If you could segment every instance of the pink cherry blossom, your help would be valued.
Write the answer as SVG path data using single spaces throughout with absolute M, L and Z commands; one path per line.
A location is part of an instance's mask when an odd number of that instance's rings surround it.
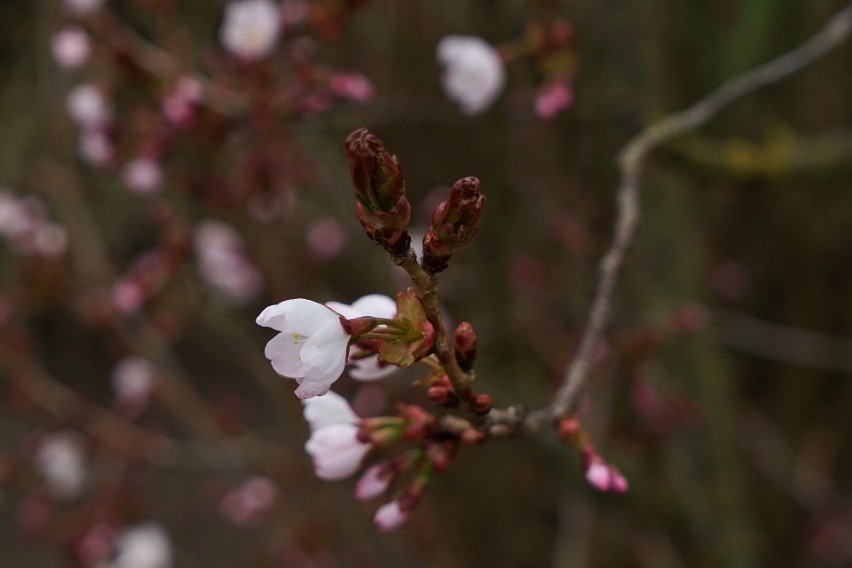
M 58 32 L 54 35 L 51 41 L 51 53 L 54 59 L 59 66 L 65 69 L 75 69 L 83 66 L 88 62 L 91 52 L 91 45 L 88 35 L 82 28 L 76 27 L 69 27 Z
M 557 116 L 561 111 L 570 106 L 573 101 L 573 94 L 568 84 L 560 82 L 554 82 L 541 90 L 535 100 L 534 107 L 536 115 L 543 120 L 551 120 Z
M 90 83 L 86 83 L 77 86 L 70 91 L 66 100 L 66 108 L 72 120 L 81 126 L 87 128 L 100 127 L 112 120 L 113 114 L 112 104 L 100 88 Z
M 606 492 L 625 493 L 628 489 L 628 483 L 625 477 L 614 467 L 598 459 L 593 459 L 587 468 L 585 474 L 587 482 L 599 491 Z
M 271 53 L 277 44 L 282 28 L 282 16 L 280 6 L 268 0 L 239 0 L 230 2 L 226 7 L 224 19 L 219 33 L 220 41 L 226 50 L 237 57 L 246 61 L 256 61 L 262 59 Z
M 193 242 L 200 276 L 206 283 L 228 301 L 237 304 L 242 304 L 253 300 L 263 288 L 263 277 L 254 264 L 247 258 L 243 239 L 235 229 L 226 223 L 215 220 L 204 220 L 196 226 L 193 237 Z
M 460 105 L 462 112 L 472 115 L 481 113 L 488 109 L 502 91 L 505 81 L 505 72 L 504 65 L 497 50 L 483 39 L 475 36 L 450 35 L 443 38 L 437 45 L 436 56 L 439 62 L 444 68 L 442 84 L 447 97 Z
M 341 375 L 345 366 L 350 336 L 343 327 L 338 313 L 323 305 L 304 299 L 291 299 L 266 308 L 257 318 L 257 324 L 281 332 L 266 344 L 265 354 L 278 374 L 295 380 L 299 385 L 295 392 L 301 400 L 324 394 Z
M 126 164 L 122 170 L 122 176 L 123 182 L 128 189 L 134 193 L 141 195 L 149 195 L 157 193 L 162 189 L 163 179 L 163 174 L 162 170 L 157 162 L 149 158 L 140 157 L 132 160 Z
M 359 418 L 345 399 L 333 391 L 329 391 L 324 395 L 311 398 L 303 401 L 303 415 L 313 432 L 325 427 L 336 424 L 357 424 Z
M 388 489 L 393 476 L 387 475 L 385 466 L 381 464 L 377 464 L 367 468 L 360 478 L 356 485 L 354 494 L 356 499 L 366 501 L 382 495 Z
M 82 491 L 87 477 L 87 468 L 82 439 L 74 432 L 64 431 L 47 436 L 39 445 L 36 452 L 34 462 L 35 467 L 45 480 L 51 492 L 58 497 L 66 499 L 72 499 L 78 496 Z
M 114 553 L 111 560 L 99 566 L 99 568 L 170 568 L 174 563 L 171 541 L 165 528 L 159 522 L 149 521 L 140 524 L 129 526 L 121 530 L 117 537 Z
M 350 305 L 337 302 L 327 302 L 326 305 L 340 314 L 349 319 L 368 316 L 386 319 L 391 319 L 395 317 L 397 310 L 396 302 L 388 296 L 377 294 L 371 294 L 358 299 Z M 354 367 L 349 373 L 352 378 L 362 381 L 371 381 L 383 378 L 397 371 L 398 367 L 380 363 L 376 354 L 365 357 L 349 358 Z M 354 348 L 352 355 L 356 355 Z M 382 330 L 381 326 L 377 329 Z
M 407 518 L 407 512 L 403 511 L 397 501 L 392 501 L 381 506 L 376 512 L 373 518 L 374 522 L 381 531 L 389 531 L 394 529 L 403 524 Z

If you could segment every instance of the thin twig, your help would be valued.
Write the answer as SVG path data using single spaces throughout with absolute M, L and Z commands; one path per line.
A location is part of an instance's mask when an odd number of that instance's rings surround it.
M 773 84 L 798 72 L 842 44 L 852 34 L 852 3 L 831 18 L 825 26 L 808 40 L 792 50 L 764 64 L 731 79 L 691 106 L 647 127 L 621 150 L 618 156 L 618 164 L 621 174 L 617 195 L 617 209 L 613 241 L 601 261 L 599 278 L 588 315 L 588 322 L 575 355 L 565 373 L 562 383 L 549 405 L 527 416 L 527 427 L 534 429 L 547 422 L 557 420 L 575 411 L 581 394 L 588 381 L 595 348 L 609 320 L 614 290 L 627 252 L 633 242 L 640 215 L 638 195 L 638 187 L 644 161 L 650 152 L 661 145 L 702 125 L 732 103 L 766 86 Z

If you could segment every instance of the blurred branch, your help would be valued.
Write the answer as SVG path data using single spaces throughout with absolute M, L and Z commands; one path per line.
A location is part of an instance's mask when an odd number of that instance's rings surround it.
M 147 430 L 96 404 L 85 399 L 74 390 L 55 379 L 31 357 L 23 357 L 7 346 L 0 344 L 0 378 L 4 378 L 29 397 L 41 408 L 56 417 L 79 425 L 88 435 L 113 451 L 145 461 L 158 467 L 199 472 L 246 468 L 265 460 L 282 458 L 283 451 L 267 444 L 262 444 L 254 436 L 246 435 L 214 440 L 179 440 Z
M 830 19 L 826 25 L 808 40 L 792 50 L 764 64 L 731 79 L 691 106 L 647 127 L 621 150 L 618 156 L 618 164 L 621 175 L 616 197 L 617 207 L 613 241 L 601 261 L 599 278 L 589 312 L 587 325 L 574 358 L 566 371 L 561 385 L 548 406 L 529 415 L 526 421 L 527 427 L 536 428 L 549 421 L 554 421 L 575 411 L 582 393 L 588 381 L 595 349 L 609 320 L 614 290 L 627 252 L 632 244 L 640 218 L 638 193 L 641 174 L 645 160 L 652 150 L 704 124 L 732 103 L 762 88 L 795 74 L 842 44 L 852 34 L 852 3 Z
M 718 310 L 713 314 L 718 326 L 718 336 L 721 343 L 742 351 L 770 359 L 819 369 L 852 373 L 852 338 L 833 336 L 791 326 L 767 322 L 746 314 L 725 310 Z

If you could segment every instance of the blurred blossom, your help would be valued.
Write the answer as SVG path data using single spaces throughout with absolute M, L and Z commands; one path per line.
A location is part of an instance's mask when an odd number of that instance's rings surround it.
M 353 319 L 361 317 L 374 317 L 386 319 L 393 319 L 398 311 L 396 301 L 387 296 L 376 294 L 371 294 L 358 299 L 350 305 L 332 301 L 325 304 L 347 319 Z M 381 379 L 397 371 L 399 367 L 379 362 L 378 355 L 363 356 L 354 345 L 350 350 L 350 357 L 349 361 L 354 367 L 350 372 L 350 376 L 356 380 L 369 381 Z M 375 330 L 380 331 L 384 326 L 380 326 Z
M 99 523 L 92 526 L 79 540 L 76 544 L 76 554 L 83 565 L 88 566 L 96 566 L 100 565 L 107 560 L 114 546 L 115 538 L 115 530 L 112 526 L 103 523 Z
M 451 35 L 443 38 L 437 45 L 436 56 L 439 62 L 445 68 L 442 76 L 442 84 L 447 97 L 459 104 L 463 113 L 474 115 L 486 111 L 499 95 L 505 83 L 505 69 L 499 54 L 495 48 L 479 37 Z
M 171 542 L 168 534 L 164 527 L 158 522 L 150 521 L 123 528 L 118 534 L 113 555 L 110 561 L 99 564 L 97 568 L 170 568 L 173 564 L 173 555 Z
M 193 241 L 201 278 L 209 285 L 231 301 L 237 303 L 245 303 L 255 298 L 262 288 L 262 275 L 246 256 L 242 239 L 238 232 L 230 226 L 220 221 L 207 220 L 200 223 L 195 229 Z
M 593 458 L 588 465 L 585 472 L 585 476 L 588 483 L 598 490 L 604 492 L 625 493 L 628 489 L 628 483 L 626 479 L 617 469 L 598 458 Z
M 235 56 L 248 61 L 254 61 L 262 59 L 271 53 L 277 44 L 282 27 L 281 8 L 275 3 L 268 0 L 235 0 L 226 5 L 224 18 L 220 31 L 220 40 L 225 49 Z
M 62 499 L 73 499 L 81 493 L 86 479 L 86 463 L 82 439 L 75 432 L 63 431 L 45 437 L 38 446 L 34 458 L 34 465 L 37 471 L 42 475 L 52 494 Z
M 367 468 L 357 482 L 354 495 L 356 499 L 364 501 L 370 500 L 383 494 L 388 488 L 393 478 L 387 470 L 385 464 L 377 464 Z
M 364 76 L 356 73 L 335 73 L 329 81 L 329 86 L 331 90 L 336 96 L 354 101 L 358 103 L 366 103 L 372 100 L 375 94 L 375 90 L 371 81 Z
M 87 33 L 82 29 L 78 27 L 69 27 L 58 32 L 54 35 L 51 41 L 51 53 L 56 63 L 61 67 L 67 69 L 75 69 L 81 67 L 88 61 L 91 54 L 91 45 Z
M 161 110 L 166 119 L 176 126 L 187 127 L 191 125 L 195 115 L 197 105 L 203 100 L 204 92 L 203 86 L 199 80 L 191 76 L 183 76 L 177 81 L 173 91 L 161 100 Z
M 76 15 L 80 16 L 84 16 L 101 8 L 106 2 L 106 0 L 64 0 L 64 3 L 67 9 Z
M 107 135 L 101 128 L 95 127 L 85 127 L 79 132 L 78 143 L 78 151 L 83 160 L 91 166 L 96 167 L 101 167 L 107 164 L 111 161 L 114 154 L 114 149 L 111 141 Z
M 376 512 L 373 519 L 377 527 L 383 531 L 389 531 L 394 529 L 404 523 L 407 518 L 407 513 L 402 510 L 398 502 L 395 500 L 381 506 Z
M 224 515 L 233 523 L 239 525 L 245 525 L 257 522 L 274 504 L 278 494 L 277 488 L 273 481 L 266 477 L 256 476 L 248 479 L 239 486 L 226 493 L 221 503 L 221 509 Z
M 308 229 L 306 237 L 306 241 L 308 248 L 313 254 L 318 261 L 323 262 L 333 259 L 341 253 L 346 243 L 346 236 L 343 228 L 340 222 L 336 219 L 332 217 L 325 217 L 312 222 Z
M 163 172 L 158 163 L 154 160 L 140 157 L 132 160 L 125 165 L 122 170 L 122 179 L 125 186 L 131 191 L 140 195 L 150 195 L 160 191 L 163 183 Z
M 566 83 L 560 82 L 554 82 L 544 87 L 538 94 L 535 100 L 534 109 L 537 116 L 543 120 L 550 120 L 554 118 L 563 110 L 569 107 L 573 101 L 573 94 L 570 88 Z
M 112 289 L 111 296 L 112 303 L 117 311 L 122 314 L 127 315 L 137 312 L 145 300 L 145 294 L 142 285 L 136 278 L 126 277 L 116 281 Z
M 77 86 L 70 91 L 66 100 L 66 108 L 71 119 L 83 127 L 96 127 L 105 125 L 112 119 L 113 111 L 111 103 L 100 88 L 90 83 L 86 83 Z
M 40 225 L 34 234 L 33 242 L 33 246 L 36 253 L 46 257 L 55 257 L 63 255 L 66 252 L 68 243 L 68 235 L 66 229 L 61 225 L 51 222 L 47 222 Z
M 113 369 L 111 380 L 116 402 L 124 415 L 134 418 L 142 414 L 149 403 L 155 383 L 155 368 L 152 363 L 143 357 L 135 356 L 129 356 L 119 361 Z

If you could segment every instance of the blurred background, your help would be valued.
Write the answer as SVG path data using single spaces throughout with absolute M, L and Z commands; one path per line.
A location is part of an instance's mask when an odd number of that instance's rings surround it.
M 566 0 L 285 0 L 276 3 L 281 29 L 253 30 L 272 36 L 270 47 L 226 39 L 224 2 L 204 0 L 6 0 L 0 8 L 0 566 L 590 567 L 775 566 L 827 567 L 852 565 L 852 130 L 852 46 L 844 45 L 798 75 L 735 104 L 703 128 L 653 153 L 641 183 L 642 223 L 618 287 L 611 326 L 581 416 L 599 449 L 631 482 L 626 495 L 599 494 L 584 481 L 578 458 L 549 433 L 464 448 L 400 529 L 384 535 L 370 521 L 377 505 L 352 499 L 353 481 L 317 481 L 303 446 L 308 434 L 291 382 L 275 375 L 262 352 L 272 333 L 253 322 L 264 306 L 297 297 L 349 303 L 367 293 L 395 294 L 407 280 L 364 235 L 356 219 L 343 141 L 353 129 L 368 126 L 400 160 L 407 177 L 414 232 L 427 230 L 432 209 L 460 176 L 477 175 L 489 200 L 479 234 L 442 277 L 440 291 L 448 320 L 472 322 L 480 338 L 476 385 L 499 405 L 543 406 L 557 387 L 584 325 L 599 258 L 611 239 L 618 150 L 645 125 L 700 98 L 721 82 L 803 42 L 846 3 L 826 0 L 600 1 Z M 481 112 L 467 112 L 445 94 L 435 46 L 449 33 L 481 37 L 500 52 L 506 83 Z M 361 413 L 386 413 L 397 400 L 423 401 L 414 369 L 378 383 L 359 383 L 344 376 L 335 386 Z

